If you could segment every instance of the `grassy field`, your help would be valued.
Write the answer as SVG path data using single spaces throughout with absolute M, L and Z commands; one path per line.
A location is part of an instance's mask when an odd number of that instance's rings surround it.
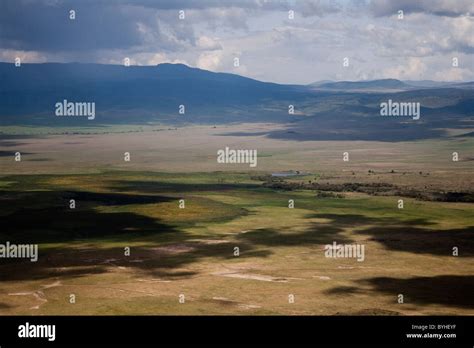
M 474 169 L 474 137 L 455 137 L 406 142 L 344 141 L 301 141 L 273 139 L 261 134 L 283 126 L 266 124 L 244 124 L 239 125 L 195 126 L 178 128 L 154 129 L 141 132 L 130 130 L 124 133 L 117 133 L 117 127 L 103 129 L 101 134 L 67 134 L 47 135 L 38 130 L 39 134 L 11 134 L 0 136 L 0 166 L 2 174 L 36 174 L 97 173 L 111 168 L 121 170 L 144 170 L 173 173 L 177 172 L 254 171 L 267 172 L 289 170 L 297 170 L 323 174 L 327 177 L 341 176 L 343 180 L 354 180 L 353 171 L 358 178 L 372 182 L 379 180 L 392 180 L 392 169 L 396 172 L 397 180 L 401 180 L 410 185 L 425 185 L 438 178 L 435 186 L 440 187 L 465 182 L 469 183 Z M 224 166 L 216 162 L 216 151 L 225 147 L 258 150 L 258 166 L 250 169 L 248 165 Z M 22 153 L 22 162 L 13 162 L 15 152 Z M 459 153 L 459 161 L 452 162 L 452 152 Z M 130 162 L 124 162 L 124 152 L 130 152 Z M 343 152 L 349 152 L 349 162 L 343 162 Z M 367 176 L 369 170 L 373 170 L 376 175 Z M 239 136 L 240 133 L 255 135 Z M 420 177 L 420 171 L 426 175 Z
M 372 314 L 473 314 L 474 250 L 472 239 L 474 228 L 474 205 L 465 203 L 423 202 L 405 198 L 405 209 L 397 209 L 397 197 L 376 197 L 358 193 L 345 193 L 343 198 L 318 198 L 312 190 L 282 191 L 265 188 L 253 173 L 163 173 L 119 171 L 107 171 L 102 173 L 75 175 L 6 175 L 0 178 L 2 220 L 7 222 L 1 233 L 1 241 L 40 243 L 39 262 L 3 262 L 0 266 L 0 310 L 2 314 Z M 365 245 L 365 260 L 325 258 L 324 244 L 341 243 L 357 243 Z M 69 199 L 76 199 L 76 210 L 69 209 Z M 452 246 L 459 247 L 459 257 L 452 256 Z M 185 209 L 179 209 L 179 199 L 185 199 Z M 404 295 L 404 304 L 397 303 L 399 293 Z M 296 203 L 293 209 L 287 208 L 290 198 Z M 76 296 L 76 304 L 69 303 L 71 293 Z M 130 247 L 130 256 L 124 256 L 124 247 Z M 234 247 L 240 248 L 240 256 L 234 256 Z M 289 294 L 294 295 L 295 303 L 289 303 Z M 178 302 L 182 293 L 185 303 Z
M 313 314 L 317 315 L 354 314 L 474 314 L 474 308 L 474 204 L 417 199 L 396 193 L 410 189 L 442 195 L 451 192 L 472 192 L 474 180 L 474 138 L 454 137 L 411 142 L 327 141 L 300 141 L 271 139 L 260 134 L 278 126 L 265 124 L 163 128 L 156 126 L 82 129 L 82 134 L 63 134 L 61 129 L 4 128 L 0 141 L 0 191 L 1 243 L 39 243 L 39 262 L 0 259 L 0 314 Z M 226 146 L 239 149 L 258 149 L 258 166 L 217 164 L 216 151 Z M 324 246 L 333 242 L 365 245 L 365 260 L 325 257 Z M 353 182 L 374 187 L 374 192 L 346 191 L 320 192 L 310 183 L 335 187 Z M 301 170 L 302 176 L 272 179 L 272 171 Z M 395 185 L 398 191 L 382 192 L 378 185 Z M 124 152 L 131 152 L 131 162 L 123 161 Z M 459 161 L 452 162 L 452 152 L 459 152 Z M 15 152 L 21 152 L 21 162 L 14 161 Z M 342 160 L 345 151 L 351 155 L 348 163 Z M 76 209 L 69 209 L 70 199 L 75 199 Z M 404 199 L 404 209 L 398 209 L 398 199 Z M 459 256 L 452 256 L 453 247 L 459 248 Z M 70 303 L 70 295 L 75 294 L 76 302 Z M 398 303 L 398 295 L 403 295 L 404 303 Z M 242 137 L 238 132 L 256 133 Z M 289 200 L 294 200 L 294 208 L 289 208 Z M 130 248 L 130 255 L 125 255 L 125 248 Z

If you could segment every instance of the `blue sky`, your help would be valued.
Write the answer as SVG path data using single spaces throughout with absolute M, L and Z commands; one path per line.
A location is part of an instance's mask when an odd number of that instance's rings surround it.
M 25 62 L 94 62 L 120 65 L 127 56 L 134 65 L 151 65 L 167 62 L 178 62 L 214 71 L 231 72 L 266 81 L 303 84 L 321 80 L 359 80 L 383 78 L 410 80 L 469 81 L 474 80 L 474 0 L 370 0 L 338 1 L 310 0 L 133 0 L 74 1 L 52 0 L 1 0 L 0 5 L 0 61 L 11 62 L 18 56 Z M 74 20 L 69 19 L 69 10 L 77 12 Z M 179 19 L 179 10 L 184 10 L 185 18 Z M 240 66 L 234 67 L 234 60 L 237 56 Z M 289 10 L 294 11 L 294 19 L 289 18 Z M 350 65 L 342 66 L 346 57 Z M 403 19 L 399 18 L 399 10 L 403 11 Z M 459 66 L 453 66 L 453 59 L 457 60 Z

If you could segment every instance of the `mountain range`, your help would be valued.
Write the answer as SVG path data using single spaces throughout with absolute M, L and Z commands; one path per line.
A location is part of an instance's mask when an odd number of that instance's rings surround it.
M 412 81 L 413 80 L 406 81 L 402 81 L 395 79 L 378 79 L 380 80 L 346 81 L 332 81 L 328 80 L 318 81 L 307 85 L 316 89 L 323 90 L 361 91 L 381 91 L 385 90 L 398 91 L 411 90 L 429 88 L 474 88 L 474 82 L 445 82 L 428 80 Z
M 129 66 L 71 63 L 24 64 L 18 67 L 10 63 L 0 63 L 0 125 L 54 125 L 111 124 L 142 124 L 155 123 L 176 124 L 189 123 L 206 124 L 252 122 L 268 122 L 283 123 L 287 125 L 287 131 L 273 133 L 268 135 L 302 140 L 317 139 L 398 139 L 402 140 L 442 136 L 444 128 L 474 129 L 474 82 L 465 83 L 424 81 L 402 81 L 394 79 L 367 81 L 323 81 L 308 85 L 286 85 L 259 81 L 234 74 L 212 72 L 179 64 L 160 64 L 156 66 Z M 422 117 L 416 122 L 403 118 L 380 118 L 380 103 L 389 100 L 405 102 L 420 102 Z M 97 117 L 93 121 L 82 118 L 67 119 L 54 117 L 54 105 L 65 100 L 76 102 L 95 102 Z M 180 105 L 185 106 L 185 114 L 178 113 Z M 288 112 L 291 104 L 295 113 Z

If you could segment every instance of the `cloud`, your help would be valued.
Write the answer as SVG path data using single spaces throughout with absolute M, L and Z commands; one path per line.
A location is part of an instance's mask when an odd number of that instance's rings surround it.
M 43 63 L 48 61 L 47 57 L 39 52 L 33 51 L 24 51 L 5 49 L 7 50 L 0 50 L 0 61 L 5 61 L 14 62 L 16 58 L 20 58 L 22 63 L 30 63 L 32 62 Z
M 94 62 L 122 64 L 125 57 L 129 57 L 133 65 L 153 65 L 165 62 L 179 62 L 209 70 L 236 73 L 263 80 L 284 83 L 308 83 L 323 79 L 342 80 L 373 79 L 384 77 L 410 79 L 457 78 L 468 79 L 473 77 L 474 23 L 467 11 L 472 11 L 474 1 L 462 1 L 422 0 L 418 1 L 302 0 L 84 0 L 0 0 L 0 60 L 12 62 L 16 56 L 22 55 L 25 61 Z M 452 57 L 459 57 L 460 65 L 457 70 L 451 70 Z M 400 8 L 407 14 L 403 20 L 398 20 L 396 13 Z M 68 18 L 70 9 L 76 10 L 76 19 L 72 21 Z M 350 67 L 342 67 L 343 57 L 350 58 Z M 240 57 L 240 68 L 233 67 L 234 57 Z M 288 9 L 295 10 L 295 19 L 288 19 Z M 179 10 L 185 10 L 185 19 L 179 19 Z
M 203 35 L 198 38 L 197 43 L 197 47 L 204 50 L 218 50 L 222 49 L 222 47 L 217 40 L 214 39 L 210 37 L 206 36 Z
M 121 3 L 138 5 L 140 6 L 168 10 L 184 10 L 189 9 L 193 10 L 216 9 L 222 9 L 226 8 L 251 10 L 272 11 L 287 11 L 291 9 L 297 9 L 305 16 L 319 16 L 340 11 L 342 7 L 337 1 L 331 0 L 241 0 L 179 0 L 167 1 L 145 0 L 122 0 Z
M 202 69 L 214 71 L 219 70 L 221 66 L 223 56 L 223 52 L 221 51 L 214 51 L 212 52 L 206 52 L 201 54 L 198 58 L 196 64 L 196 66 Z
M 343 6 L 338 3 L 339 2 L 333 1 L 331 2 L 318 0 L 320 1 L 310 1 L 292 2 L 294 3 L 293 7 L 305 17 L 310 17 L 315 16 L 322 17 L 329 14 L 333 14 L 342 11 Z
M 327 0 L 307 0 L 300 3 L 292 1 L 274 0 L 168 0 L 127 0 L 115 1 L 99 0 L 95 1 L 89 0 L 76 1 L 68 0 L 1 0 L 0 5 L 0 47 L 4 48 L 25 50 L 62 51 L 105 49 L 123 49 L 143 45 L 152 41 L 156 45 L 160 45 L 169 50 L 178 49 L 187 42 L 194 43 L 192 24 L 205 22 L 210 28 L 225 27 L 247 29 L 246 23 L 249 17 L 272 11 L 286 11 L 291 8 L 296 8 L 305 16 L 318 16 L 338 10 L 338 6 Z M 178 21 L 178 10 L 184 10 L 187 16 L 186 21 Z M 69 19 L 69 10 L 75 10 L 76 20 Z
M 389 16 L 396 15 L 399 10 L 403 10 L 405 14 L 423 12 L 421 13 L 431 14 L 439 16 L 445 16 L 452 17 L 463 16 L 474 13 L 474 1 L 470 0 L 455 0 L 457 1 L 449 0 L 399 0 L 395 1 L 391 0 L 372 0 L 370 3 L 370 10 L 377 16 Z
M 474 76 L 473 72 L 467 69 L 459 68 L 452 68 L 454 67 L 442 70 L 436 72 L 433 79 L 435 80 L 444 81 L 456 81 L 473 80 Z
M 142 36 L 136 23 L 148 17 L 136 12 L 126 13 L 116 6 L 94 5 L 89 1 L 79 2 L 72 4 L 60 2 L 51 2 L 29 1 L 24 0 L 12 1 L 7 1 L 0 2 L 0 44 L 2 48 L 26 50 L 56 51 L 85 50 L 123 48 L 142 44 Z M 76 20 L 69 19 L 69 10 L 76 10 Z M 135 18 L 134 22 L 129 18 Z
M 464 17 L 449 19 L 446 20 L 451 27 L 452 39 L 454 44 L 453 48 L 458 49 L 456 50 L 467 52 L 474 53 L 474 20 L 470 17 L 464 16 Z
M 194 36 L 192 27 L 176 21 L 174 25 L 170 25 L 165 21 L 159 20 L 158 11 L 125 3 L 118 5 L 112 1 L 67 1 L 5 0 L 0 3 L 0 48 L 44 51 L 48 52 L 69 51 L 89 51 L 109 49 L 127 49 L 146 46 L 152 44 L 166 50 L 177 50 L 188 43 L 193 44 Z M 70 10 L 75 11 L 75 19 L 70 19 Z
M 385 78 L 392 78 L 404 80 L 417 80 L 422 79 L 423 74 L 426 70 L 426 66 L 422 59 L 418 57 L 410 57 L 405 64 L 399 65 L 398 66 L 385 69 L 382 73 Z

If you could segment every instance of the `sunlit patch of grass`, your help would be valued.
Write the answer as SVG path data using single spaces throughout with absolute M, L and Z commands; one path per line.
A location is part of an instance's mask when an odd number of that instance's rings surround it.
M 101 212 L 129 212 L 153 218 L 159 219 L 164 222 L 189 225 L 190 224 L 200 222 L 219 222 L 234 218 L 246 214 L 245 210 L 230 204 L 222 203 L 211 199 L 200 197 L 193 196 L 184 199 L 184 208 L 180 208 L 180 200 L 176 199 L 175 201 L 155 204 L 135 204 L 119 206 L 113 206 L 101 207 L 95 208 Z

